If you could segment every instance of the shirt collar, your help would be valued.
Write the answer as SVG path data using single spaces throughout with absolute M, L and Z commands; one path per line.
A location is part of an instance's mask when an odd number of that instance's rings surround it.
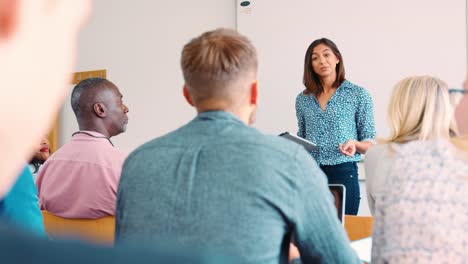
M 341 88 L 341 90 L 344 89 L 352 88 L 353 84 L 347 80 L 345 79 L 338 87 L 336 91 L 338 92 Z M 312 94 L 308 94 L 304 93 L 308 90 L 304 90 L 302 93 L 305 95 L 308 95 L 312 97 L 316 97 Z
M 336 90 L 335 94 L 339 94 L 343 92 L 343 90 L 352 88 L 352 83 L 347 80 L 344 80 Z
M 75 132 L 72 137 L 72 141 L 81 140 L 85 139 L 88 140 L 102 141 L 103 140 L 107 141 L 113 146 L 114 146 L 112 142 L 109 138 L 102 134 L 98 132 L 94 131 L 85 130 L 82 130 Z
M 80 130 L 77 132 L 85 132 L 82 134 L 82 133 L 75 134 L 77 135 L 83 135 L 90 136 L 85 134 L 84 133 L 86 133 L 96 137 L 103 137 L 107 138 L 106 136 L 100 133 L 95 131 L 84 130 Z
M 347 80 L 344 80 L 340 85 L 338 88 L 338 89 L 341 88 L 350 88 L 352 87 L 352 83 Z
M 195 119 L 196 120 L 204 121 L 205 120 L 224 120 L 237 122 L 246 125 L 240 119 L 233 114 L 225 111 L 208 111 L 200 113 L 199 113 Z

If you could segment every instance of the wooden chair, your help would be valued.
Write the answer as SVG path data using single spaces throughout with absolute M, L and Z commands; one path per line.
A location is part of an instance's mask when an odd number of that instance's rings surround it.
M 97 219 L 68 219 L 56 216 L 42 209 L 42 213 L 45 229 L 50 239 L 67 237 L 70 238 L 74 238 L 98 244 L 113 245 L 114 240 L 115 220 L 114 216 L 108 216 Z
M 368 237 L 372 235 L 373 219 L 371 216 L 361 216 L 345 215 L 345 229 L 347 233 L 350 240 L 352 241 L 362 239 Z

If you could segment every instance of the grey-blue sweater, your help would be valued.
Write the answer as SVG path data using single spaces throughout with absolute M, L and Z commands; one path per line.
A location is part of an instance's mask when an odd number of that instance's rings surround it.
M 175 131 L 142 145 L 129 155 L 124 165 L 118 191 L 116 218 L 116 236 L 119 241 L 139 239 L 146 241 L 166 238 L 184 245 L 202 248 L 219 248 L 241 257 L 244 263 L 268 264 L 286 263 L 291 235 L 295 237 L 303 263 L 312 263 L 318 254 L 324 263 L 360 263 L 351 246 L 338 218 L 327 183 L 326 178 L 310 155 L 300 146 L 279 137 L 264 135 L 255 129 L 246 125 L 230 113 L 219 111 L 201 113 L 192 121 Z

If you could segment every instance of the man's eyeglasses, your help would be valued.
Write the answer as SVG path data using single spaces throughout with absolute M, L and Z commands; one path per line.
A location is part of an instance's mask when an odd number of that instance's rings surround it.
M 468 90 L 466 89 L 461 89 L 451 88 L 450 90 L 449 88 L 449 93 L 452 94 L 452 93 L 457 94 L 468 94 Z

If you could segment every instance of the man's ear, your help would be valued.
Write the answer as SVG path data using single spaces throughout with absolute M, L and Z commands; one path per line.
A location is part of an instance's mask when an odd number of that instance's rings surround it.
M 107 116 L 105 106 L 101 103 L 96 103 L 93 105 L 93 109 L 96 115 L 99 117 L 103 118 Z
M 250 104 L 253 105 L 257 105 L 258 103 L 258 82 L 256 79 L 250 86 Z
M 183 88 L 183 94 L 187 102 L 192 106 L 194 106 L 192 99 L 191 100 L 190 95 L 189 93 L 186 85 L 184 85 Z
M 10 37 L 14 33 L 18 26 L 18 21 L 20 0 L 0 0 L 0 40 Z

